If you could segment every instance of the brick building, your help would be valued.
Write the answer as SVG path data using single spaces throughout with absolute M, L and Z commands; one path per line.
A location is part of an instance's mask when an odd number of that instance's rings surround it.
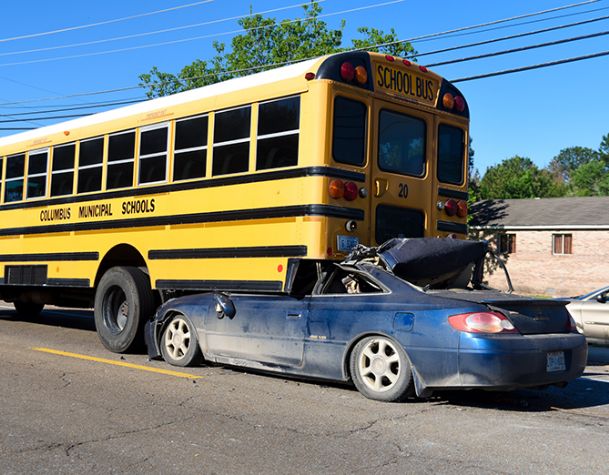
M 470 227 L 470 235 L 475 238 L 488 239 L 504 258 L 516 292 L 554 296 L 569 296 L 581 294 L 609 284 L 609 197 L 570 197 L 564 198 L 490 200 L 480 201 L 472 206 L 471 213 L 473 217 Z M 505 279 L 501 270 L 492 266 L 488 279 L 491 286 L 505 288 Z

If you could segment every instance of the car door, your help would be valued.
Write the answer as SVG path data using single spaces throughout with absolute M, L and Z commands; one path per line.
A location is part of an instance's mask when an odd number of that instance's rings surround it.
M 302 300 L 283 295 L 231 295 L 230 298 L 234 305 L 236 312 L 232 318 L 218 314 L 213 307 L 205 314 L 203 335 L 207 352 L 217 356 L 283 366 L 301 366 L 303 357 L 307 312 L 306 303 Z
M 598 301 L 596 295 L 581 303 L 581 314 L 584 332 L 586 336 L 592 339 L 599 340 L 609 343 L 609 302 L 607 302 L 607 298 L 609 298 L 608 291 L 601 295 L 605 296 L 604 302 Z

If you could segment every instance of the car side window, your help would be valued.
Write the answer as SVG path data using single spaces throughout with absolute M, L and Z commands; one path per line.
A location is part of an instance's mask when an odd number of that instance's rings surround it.
M 382 293 L 383 289 L 374 282 L 355 272 L 349 272 L 339 268 L 335 268 L 328 276 L 318 294 L 325 295 L 347 294 L 350 295 L 359 294 Z

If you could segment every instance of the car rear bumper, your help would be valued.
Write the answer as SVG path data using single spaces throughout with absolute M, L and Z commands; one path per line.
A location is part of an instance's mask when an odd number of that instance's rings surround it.
M 460 338 L 460 346 L 458 354 L 459 364 L 459 388 L 467 388 L 512 389 L 547 385 L 567 382 L 580 377 L 585 368 L 587 359 L 587 345 L 584 337 L 579 334 L 519 335 L 509 335 L 481 336 L 473 334 L 463 333 Z M 548 367 L 548 353 L 564 352 L 564 371 Z

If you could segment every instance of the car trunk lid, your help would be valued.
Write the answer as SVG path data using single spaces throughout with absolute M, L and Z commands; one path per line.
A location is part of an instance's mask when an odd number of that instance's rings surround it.
M 437 290 L 428 292 L 434 295 L 484 304 L 490 309 L 503 313 L 522 334 L 570 333 L 570 316 L 566 306 L 567 301 L 547 299 L 531 298 L 489 290 L 459 290 Z

